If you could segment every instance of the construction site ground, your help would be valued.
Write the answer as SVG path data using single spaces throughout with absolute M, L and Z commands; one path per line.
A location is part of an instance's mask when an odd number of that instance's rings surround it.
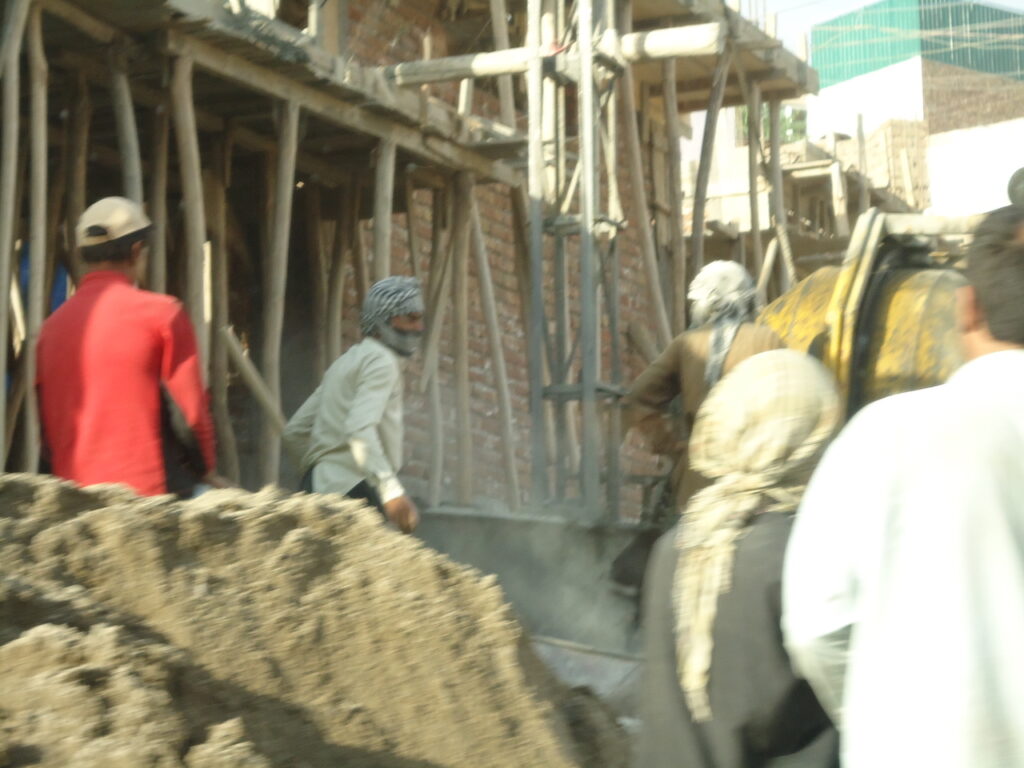
M 374 512 L 337 497 L 292 495 L 271 488 L 255 494 L 218 490 L 186 503 L 169 497 L 141 498 L 118 486 L 83 489 L 39 475 L 0 475 L 0 736 L 0 766 L 263 768 L 486 766 L 626 766 L 628 743 L 606 707 L 586 691 L 567 689 L 540 663 L 495 581 L 385 527 Z

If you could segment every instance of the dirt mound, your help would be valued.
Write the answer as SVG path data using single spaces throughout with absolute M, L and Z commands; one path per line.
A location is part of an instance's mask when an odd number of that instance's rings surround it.
M 0 700 L 0 765 L 226 768 L 373 766 L 404 768 L 439 766 L 625 766 L 625 747 L 609 714 L 585 695 L 564 690 L 534 658 L 496 583 L 381 525 L 376 514 L 335 497 L 217 491 L 190 502 L 139 498 L 116 486 L 86 490 L 41 477 L 5 475 L 0 486 L 0 690 L 19 693 Z

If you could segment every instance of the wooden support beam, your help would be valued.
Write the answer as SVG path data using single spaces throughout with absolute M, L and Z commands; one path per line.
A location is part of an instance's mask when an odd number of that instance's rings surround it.
M 323 377 L 327 363 L 327 311 L 330 265 L 330 246 L 325 242 L 322 207 L 322 194 L 319 185 L 307 185 L 305 192 L 306 206 L 305 216 L 306 230 L 306 250 L 309 260 L 309 283 L 312 293 L 312 317 L 314 372 L 318 380 Z
M 229 327 L 230 282 L 229 267 L 230 256 L 227 243 L 227 181 L 225 171 L 228 160 L 225 154 L 230 151 L 222 137 L 218 142 L 211 167 L 204 172 L 205 189 L 204 193 L 210 230 L 212 286 L 212 327 L 217 328 Z M 235 434 L 229 408 L 228 343 L 222 333 L 212 334 L 211 343 L 210 386 L 212 393 L 212 413 L 216 430 L 218 455 L 218 472 L 235 483 L 240 482 L 240 467 Z
M 492 161 L 445 138 L 434 136 L 416 126 L 399 124 L 393 119 L 332 96 L 313 86 L 300 83 L 290 76 L 247 60 L 236 54 L 172 29 L 167 36 L 166 48 L 171 53 L 191 56 L 198 66 L 243 86 L 283 100 L 293 101 L 304 111 L 337 126 L 381 139 L 391 139 L 404 151 L 428 162 L 473 172 L 480 178 L 506 184 L 515 184 L 520 174 L 502 163 Z
M 288 249 L 290 237 L 300 108 L 295 101 L 287 101 L 282 104 L 279 129 L 280 143 L 277 158 L 271 241 L 266 272 L 266 283 L 264 287 L 264 330 L 262 360 L 263 375 L 276 405 L 280 410 L 281 381 L 280 358 L 285 308 Z M 263 439 L 262 474 L 264 483 L 277 483 L 280 457 L 280 435 L 269 422 L 264 422 Z
M 453 257 L 455 316 L 455 368 L 456 434 L 458 450 L 458 463 L 456 479 L 456 500 L 460 505 L 467 506 L 473 501 L 474 453 L 471 413 L 471 395 L 469 371 L 469 254 L 471 231 L 471 212 L 474 182 L 470 174 L 463 172 L 456 176 L 455 216 L 453 248 Z
M 43 45 L 41 9 L 35 5 L 30 14 L 27 33 L 30 77 L 30 130 L 31 162 L 29 245 L 29 281 L 25 352 L 25 382 L 34 382 L 36 370 L 36 347 L 45 312 L 47 193 L 48 160 L 47 148 L 48 68 Z M 28 473 L 37 471 L 40 449 L 40 425 L 37 399 L 33 396 L 26 399 L 22 466 Z
M 444 242 L 447 190 L 434 190 L 432 202 L 432 225 L 429 281 L 430 289 L 427 293 L 429 301 L 427 316 L 429 329 L 437 326 L 439 334 L 444 322 L 445 311 L 450 299 L 449 293 L 443 291 L 448 250 Z M 430 415 L 430 458 L 428 488 L 428 503 L 433 507 L 440 505 L 443 483 L 444 455 L 444 418 L 441 399 L 441 390 L 435 358 L 429 371 L 428 396 Z M 427 369 L 428 364 L 425 360 L 423 368 Z
M 151 172 L 151 182 L 148 206 L 153 227 L 150 240 L 148 286 L 150 290 L 162 293 L 166 291 L 167 266 L 166 262 L 168 213 L 167 206 L 167 196 L 169 161 L 170 117 L 167 103 L 156 107 L 153 113 L 153 122 Z
M 144 201 L 142 163 L 135 112 L 127 71 L 127 63 L 122 52 L 111 52 L 111 73 L 110 84 L 113 101 L 119 148 L 122 160 L 123 195 L 141 205 Z
M 868 169 L 867 148 L 864 126 L 863 115 L 859 113 L 857 123 L 857 133 L 858 163 L 861 180 L 859 186 L 858 213 L 863 214 L 870 206 L 870 192 L 871 183 Z
M 848 237 L 850 233 L 850 223 L 847 205 L 847 194 L 845 174 L 840 163 L 837 159 L 830 167 L 830 182 L 832 198 L 832 204 L 836 226 L 835 235 L 839 237 Z
M 358 189 L 344 189 L 339 194 L 334 239 L 332 247 L 327 303 L 327 316 L 325 322 L 327 329 L 327 358 L 324 365 L 328 365 L 341 354 L 343 341 L 342 335 L 346 271 L 346 256 L 351 253 L 355 232 L 355 212 L 351 197 L 358 197 Z
M 16 215 L 18 151 L 20 84 L 20 58 L 24 37 L 24 27 L 27 20 L 28 3 L 20 0 L 25 6 L 10 4 L 2 51 L 4 57 L 2 86 L 2 125 L 0 129 L 0 343 L 6 351 L 9 337 L 10 286 Z M 6 400 L 8 354 L 0 354 L 0 404 Z M 0 434 L 6 434 L 6 408 L 0 408 Z M 7 449 L 0 458 L 0 470 L 6 465 Z
M 661 288 L 661 280 L 653 234 L 648 213 L 649 209 L 645 187 L 641 144 L 636 119 L 636 103 L 633 76 L 631 70 L 627 68 L 623 73 L 621 87 L 623 102 L 623 117 L 626 129 L 626 142 L 633 199 L 634 218 L 640 237 L 648 296 L 659 345 L 665 348 L 673 337 Z
M 81 267 L 76 236 L 77 223 L 86 206 L 87 190 L 87 177 L 89 153 L 89 141 L 92 117 L 92 110 L 88 80 L 83 76 L 78 76 L 76 98 L 71 121 L 70 152 L 68 190 L 65 237 L 69 253 L 69 261 L 72 273 L 77 281 L 80 277 Z
M 687 312 L 686 295 L 688 282 L 686 241 L 683 230 L 683 206 L 681 140 L 682 134 L 677 104 L 676 60 L 670 58 L 664 62 L 663 71 L 664 76 L 663 89 L 666 129 L 669 190 L 668 197 L 671 209 L 669 215 L 669 230 L 672 262 L 673 334 L 683 333 L 687 326 Z
M 202 197 L 201 165 L 192 91 L 193 63 L 189 57 L 179 57 L 174 61 L 171 88 L 172 107 L 184 206 L 187 287 L 185 301 L 196 334 L 203 371 L 208 370 L 210 338 L 204 312 L 203 262 L 206 237 L 205 213 Z
M 273 430 L 278 439 L 285 429 L 286 421 L 279 405 L 267 385 L 262 379 L 256 367 L 246 353 L 230 326 L 224 326 L 220 330 L 230 359 L 243 382 L 253 395 L 264 414 L 266 420 Z
M 495 388 L 497 392 L 502 434 L 502 448 L 505 465 L 507 500 L 511 508 L 517 508 L 520 501 L 520 489 L 516 459 L 516 447 L 511 400 L 504 350 L 488 256 L 476 196 L 471 194 L 471 228 L 474 258 L 480 292 L 480 299 L 490 346 Z
M 0 41 L 0 79 L 4 74 L 8 63 L 14 59 L 11 54 L 13 48 L 20 48 L 32 0 L 8 0 L 4 19 L 3 37 Z
M 508 28 L 508 15 L 505 0 L 489 0 L 490 16 L 493 40 L 495 50 L 504 50 L 510 48 L 510 40 Z M 498 90 L 502 122 L 513 129 L 516 125 L 516 117 L 514 103 L 513 85 L 511 76 L 504 75 L 498 77 Z
M 694 275 L 704 267 L 704 231 L 707 194 L 713 156 L 718 117 L 721 107 L 732 59 L 731 49 L 719 57 L 717 62 L 707 108 L 697 177 L 695 182 L 691 239 Z
M 750 268 L 753 274 L 759 274 L 763 261 L 763 247 L 760 218 L 758 181 L 760 177 L 761 117 L 761 97 L 760 88 L 757 83 L 751 83 L 747 100 L 748 168 L 750 216 L 750 226 L 752 249 Z
M 404 199 L 406 210 L 406 221 L 410 266 L 413 275 L 423 286 L 423 276 L 420 262 L 421 248 L 419 235 L 416 228 L 415 201 L 415 190 L 413 180 L 408 171 L 404 178 Z
M 395 141 L 389 139 L 379 142 L 375 174 L 373 219 L 373 266 L 374 282 L 381 280 L 391 274 L 391 237 L 396 155 L 397 146 Z
M 101 44 L 110 44 L 122 37 L 122 33 L 115 27 L 100 20 L 84 11 L 76 4 L 67 0 L 37 0 L 45 12 L 65 22 L 92 39 Z

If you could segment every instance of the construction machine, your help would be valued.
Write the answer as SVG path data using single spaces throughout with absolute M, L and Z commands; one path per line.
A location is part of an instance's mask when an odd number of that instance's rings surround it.
M 954 317 L 955 290 L 965 282 L 959 268 L 965 245 L 981 217 L 948 218 L 917 214 L 891 214 L 872 209 L 860 216 L 842 263 L 821 267 L 768 305 L 759 318 L 774 329 L 790 347 L 819 357 L 836 375 L 849 417 L 869 402 L 888 395 L 943 383 L 962 361 Z M 590 523 L 572 510 L 548 506 L 516 512 L 442 508 L 427 512 L 420 533 L 432 546 L 496 576 L 532 635 L 538 651 L 566 681 L 591 687 L 624 713 L 630 712 L 639 666 L 639 627 L 635 600 L 615 592 L 610 579 L 610 562 L 639 532 L 635 522 Z M 1024 173 L 1017 174 L 1012 200 L 1024 206 Z

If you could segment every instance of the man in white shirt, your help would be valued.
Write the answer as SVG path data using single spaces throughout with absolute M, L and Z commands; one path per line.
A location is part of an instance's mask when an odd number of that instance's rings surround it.
M 970 284 L 957 290 L 957 318 L 967 362 L 944 386 L 889 397 L 860 411 L 828 450 L 807 488 L 788 546 L 784 577 L 784 630 L 789 654 L 840 728 L 846 768 L 926 767 L 931 768 L 1012 768 L 1024 765 L 1024 340 L 1024 208 L 1010 207 L 990 213 L 975 233 L 965 273 Z
M 365 298 L 361 319 L 362 340 L 337 359 L 325 373 L 322 383 L 289 421 L 283 437 L 294 455 L 301 458 L 301 470 L 311 474 L 311 489 L 318 493 L 339 493 L 369 502 L 404 532 L 411 532 L 418 524 L 419 512 L 396 476 L 402 462 L 403 422 L 403 362 L 418 349 L 423 330 L 423 301 L 418 279 L 393 275 L 373 285 Z

